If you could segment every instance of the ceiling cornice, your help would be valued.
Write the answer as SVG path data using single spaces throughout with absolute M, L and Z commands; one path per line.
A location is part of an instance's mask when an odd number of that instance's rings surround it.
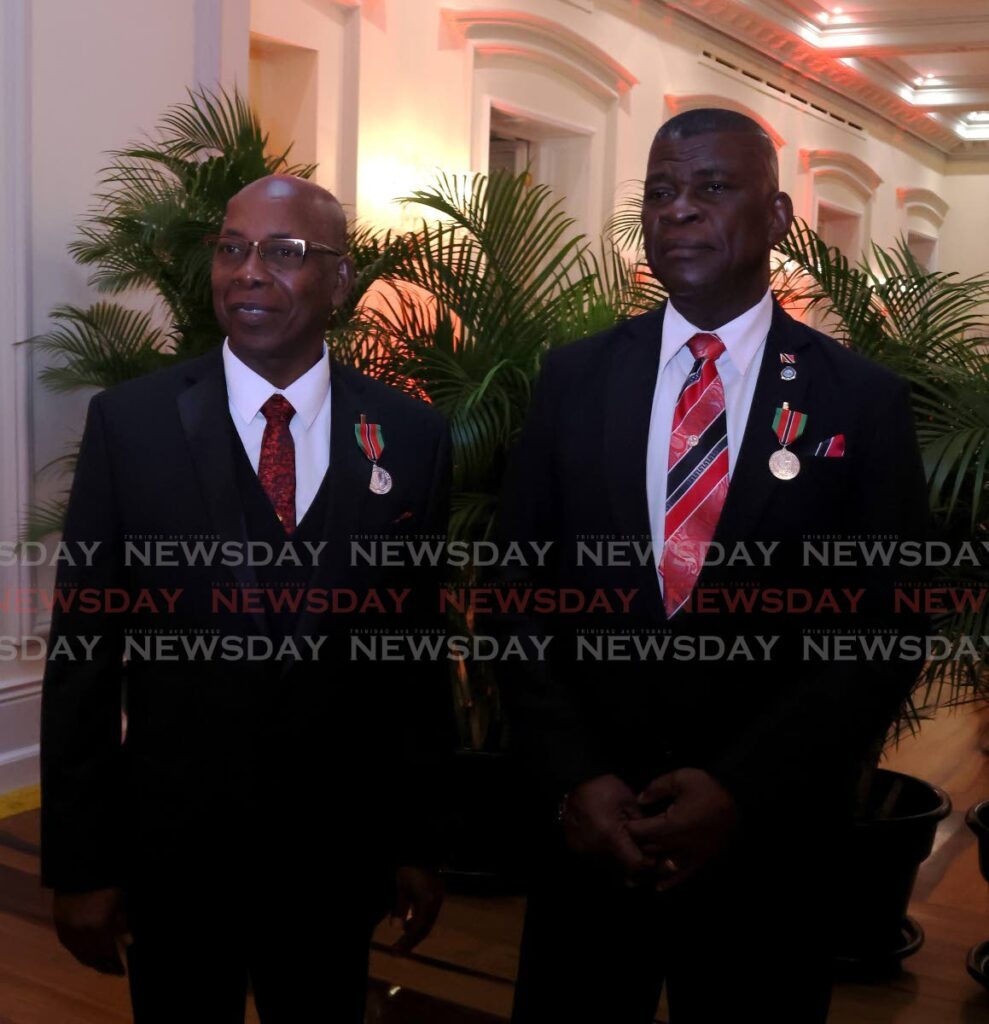
M 929 144 L 950 159 L 989 153 L 989 141 L 984 142 L 958 122 L 963 111 L 989 108 L 989 83 L 913 85 L 902 81 L 877 58 L 884 54 L 989 47 L 989 3 L 985 16 L 916 19 L 887 24 L 821 26 L 795 14 L 792 8 L 762 0 L 651 0 L 656 6 L 672 10 L 703 26 L 709 35 L 713 31 L 820 85 Z

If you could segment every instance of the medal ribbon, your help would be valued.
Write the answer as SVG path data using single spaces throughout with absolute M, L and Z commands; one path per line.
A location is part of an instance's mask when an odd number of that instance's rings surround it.
M 360 417 L 360 423 L 355 425 L 355 434 L 358 445 L 367 458 L 373 463 L 378 461 L 385 446 L 382 431 L 380 425 L 367 422 L 363 412 Z
M 781 444 L 785 447 L 799 438 L 804 432 L 807 421 L 807 415 L 790 409 L 787 403 L 777 408 L 773 422 L 773 428 Z

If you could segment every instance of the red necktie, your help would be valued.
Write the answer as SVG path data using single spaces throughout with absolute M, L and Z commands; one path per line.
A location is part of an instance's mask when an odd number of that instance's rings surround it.
M 680 394 L 674 413 L 669 451 L 665 517 L 665 540 L 659 568 L 663 578 L 665 609 L 670 618 L 686 603 L 694 587 L 716 528 L 729 487 L 729 467 L 724 389 L 714 361 L 726 348 L 715 334 L 699 333 L 687 342 L 695 362 Z
M 293 534 L 296 524 L 295 494 L 296 487 L 294 442 L 288 426 L 295 413 L 293 406 L 282 395 L 274 394 L 260 408 L 266 420 L 258 468 L 258 477 L 286 533 Z

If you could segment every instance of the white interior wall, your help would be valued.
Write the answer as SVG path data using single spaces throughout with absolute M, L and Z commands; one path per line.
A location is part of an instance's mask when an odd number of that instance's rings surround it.
M 316 163 L 318 154 L 318 75 L 320 54 L 316 50 L 277 42 L 251 33 L 249 80 L 250 101 L 260 118 L 268 137 L 268 144 L 272 152 L 286 153 L 293 164 Z
M 393 0 L 363 0 L 360 9 L 361 38 L 359 64 L 357 162 L 357 213 L 362 220 L 382 226 L 406 227 L 415 224 L 422 211 L 400 208 L 392 200 L 432 181 L 438 169 L 458 175 L 470 171 L 470 109 L 471 77 L 463 49 L 450 45 L 440 15 L 440 5 L 434 0 L 404 3 Z
M 360 20 L 357 10 L 327 1 L 317 4 L 303 0 L 250 0 L 250 28 L 256 44 L 273 40 L 282 62 L 252 60 L 251 100 L 271 134 L 271 141 L 281 146 L 299 136 L 303 146 L 293 149 L 290 159 L 297 163 L 313 161 L 318 164 L 315 180 L 338 196 L 351 213 L 356 199 L 357 54 L 360 46 Z
M 989 159 L 964 163 L 950 168 L 944 180 L 942 195 L 951 205 L 941 230 L 938 260 L 940 270 L 955 270 L 965 277 L 985 272 L 989 269 Z

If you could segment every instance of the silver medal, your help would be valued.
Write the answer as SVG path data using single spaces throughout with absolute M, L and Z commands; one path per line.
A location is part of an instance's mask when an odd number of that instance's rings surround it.
M 800 463 L 797 456 L 785 448 L 780 448 L 769 458 L 769 467 L 774 477 L 781 480 L 790 480 L 796 477 L 800 470 Z
M 783 381 L 791 381 L 797 378 L 797 370 L 791 365 L 786 365 L 781 369 L 780 376 Z
M 374 494 L 386 494 L 392 489 L 392 479 L 389 473 L 379 465 L 373 464 L 369 487 Z

